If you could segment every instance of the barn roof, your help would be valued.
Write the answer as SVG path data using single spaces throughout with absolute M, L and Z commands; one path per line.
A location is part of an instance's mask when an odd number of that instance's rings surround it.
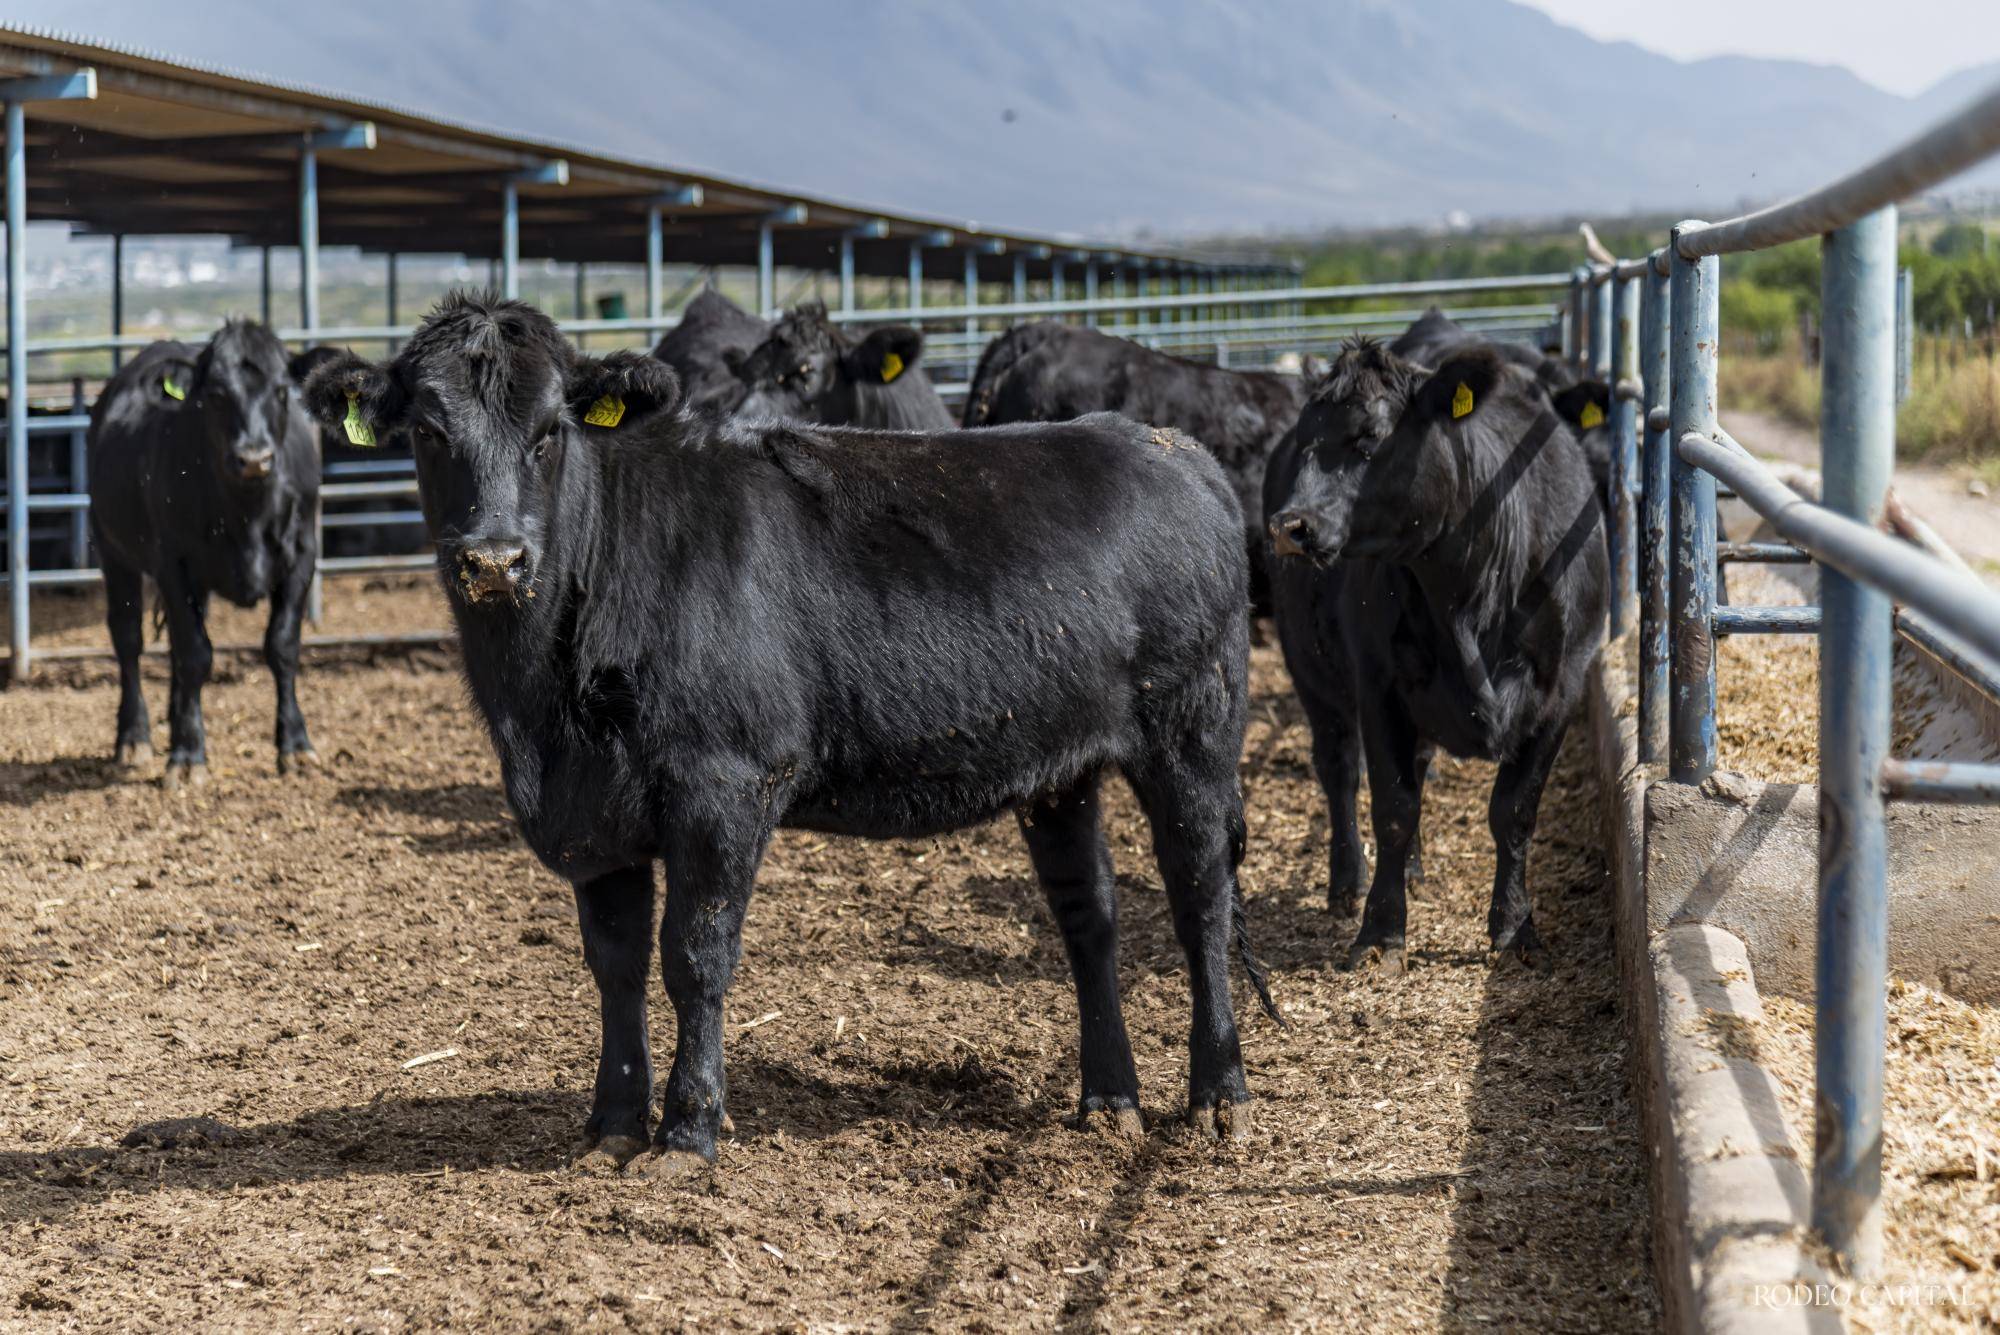
M 856 271 L 890 277 L 907 274 L 912 241 L 923 241 L 927 277 L 962 278 L 965 252 L 974 251 L 984 281 L 1004 281 L 1022 256 L 1032 278 L 1046 277 L 1053 262 L 1095 259 L 1130 268 L 1158 266 L 1170 272 L 1275 271 L 1268 263 L 981 228 L 970 222 L 890 211 L 458 123 L 416 111 L 51 32 L 0 25 L 0 78 L 96 70 L 96 99 L 28 104 L 26 136 L 30 218 L 67 221 L 94 234 L 225 234 L 246 244 L 297 245 L 299 156 L 308 136 L 317 136 L 319 244 L 382 251 L 499 256 L 503 187 L 512 178 L 519 199 L 520 254 L 566 261 L 637 262 L 644 260 L 649 207 L 662 207 L 665 257 L 681 264 L 754 264 L 760 223 L 774 219 L 775 260 L 782 267 L 833 268 L 842 233 L 853 232 Z

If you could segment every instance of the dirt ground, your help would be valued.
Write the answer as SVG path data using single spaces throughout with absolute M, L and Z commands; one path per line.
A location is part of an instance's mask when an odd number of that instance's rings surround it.
M 1181 1129 L 1187 1011 L 1184 971 L 1134 804 L 1113 785 L 1109 829 L 1121 876 L 1123 982 L 1151 1131 L 1135 1145 L 1071 1130 L 1076 1081 L 1074 1004 L 1060 945 L 1009 822 L 934 841 L 874 844 L 785 833 L 764 868 L 728 1013 L 733 1133 L 711 1180 L 690 1188 L 573 1173 L 564 1154 L 586 1114 L 598 1025 L 568 892 L 520 844 L 496 787 L 496 767 L 445 650 L 313 656 L 299 691 L 325 767 L 301 779 L 273 776 L 269 681 L 255 659 L 225 659 L 207 697 L 214 781 L 184 795 L 116 776 L 108 762 L 115 691 L 107 664 L 50 662 L 36 684 L 0 694 L 0 1082 L 0 1327 L 162 1329 L 495 1327 L 833 1330 L 1186 1328 L 1652 1330 L 1659 1316 L 1649 1277 L 1644 1152 L 1628 1090 L 1597 807 L 1580 730 L 1547 795 L 1529 874 L 1554 974 L 1489 969 L 1481 947 L 1491 851 L 1484 815 L 1489 766 L 1442 763 L 1425 806 L 1429 882 L 1413 892 L 1410 972 L 1393 980 L 1335 970 L 1351 927 L 1324 912 L 1324 820 L 1300 717 L 1274 649 L 1259 650 L 1245 774 L 1250 804 L 1249 915 L 1289 1027 L 1264 1020 L 1237 987 L 1256 1122 L 1247 1146 L 1215 1148 Z M 134 1130 L 194 1116 L 216 1119 L 205 1142 L 122 1146 Z M 408 628 L 431 594 L 390 581 L 370 596 Z M 657 999 L 655 1053 L 665 1064 L 672 1021 Z M 149 661 L 149 695 L 160 718 L 164 663 Z M 85 599 L 68 635 L 90 642 Z M 367 619 L 331 594 L 330 614 Z
M 1914 983 L 1892 980 L 1889 986 L 1883 1158 L 1885 1290 L 1856 1305 L 1851 1314 L 1856 1328 L 1865 1331 L 2000 1330 L 2000 1009 L 1973 1005 Z M 1810 1005 L 1788 997 L 1768 996 L 1763 1024 L 1746 1036 L 1757 1044 L 1757 1055 L 1778 1078 L 1790 1124 L 1809 1137 L 1812 1125 L 1813 1015 Z

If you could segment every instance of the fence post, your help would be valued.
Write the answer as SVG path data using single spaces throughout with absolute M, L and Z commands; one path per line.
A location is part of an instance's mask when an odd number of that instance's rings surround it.
M 1895 400 L 1899 405 L 1908 398 L 1911 390 L 1914 333 L 1913 316 L 1913 273 L 1908 267 L 1898 268 L 1896 276 L 1896 367 Z
M 8 549 L 10 640 L 10 672 L 15 680 L 25 680 L 31 671 L 28 497 L 30 493 L 28 437 L 25 266 L 27 205 L 24 112 L 20 101 L 10 100 L 5 103 L 5 166 L 6 252 Z
M 1640 369 L 1645 391 L 1640 530 L 1640 699 L 1639 758 L 1646 763 L 1659 763 L 1666 755 L 1670 660 L 1668 634 L 1670 489 L 1672 485 L 1670 411 L 1671 302 L 1666 250 L 1656 251 L 1643 282 Z
M 1567 350 L 1571 364 L 1580 372 L 1586 370 L 1589 344 L 1588 315 L 1588 269 L 1582 265 L 1572 270 L 1569 291 L 1569 328 L 1570 344 Z
M 297 194 L 300 267 L 300 327 L 309 333 L 305 346 L 312 347 L 310 333 L 319 326 L 318 189 L 316 148 L 309 138 L 301 152 Z M 314 538 L 315 567 L 307 589 L 304 616 L 316 629 L 322 624 L 324 583 L 319 561 L 324 548 L 324 503 L 315 491 L 311 516 Z M 508 187 L 508 219 L 512 218 L 512 183 Z
M 74 493 L 88 492 L 87 443 L 87 427 L 71 431 L 69 451 L 69 489 Z M 90 526 L 89 511 L 85 510 L 71 511 L 69 540 L 72 568 L 81 569 L 89 566 Z M 88 402 L 85 396 L 82 377 L 75 377 L 72 382 L 71 415 L 80 417 L 87 413 Z
M 1589 293 L 1591 302 L 1589 352 L 1589 374 L 1592 379 L 1605 380 L 1610 375 L 1613 338 L 1613 305 L 1615 277 L 1607 268 L 1601 275 L 1593 273 Z
M 1691 261 L 1679 254 L 1679 237 L 1687 222 L 1676 228 L 1669 248 L 1671 268 L 1670 428 L 1673 554 L 1670 597 L 1671 677 L 1669 724 L 1669 775 L 1677 783 L 1698 783 L 1715 768 L 1716 750 L 1713 614 L 1715 591 L 1715 483 L 1712 476 L 1686 463 L 1679 455 L 1678 440 L 1689 432 L 1711 437 L 1715 432 L 1719 282 L 1719 262 L 1714 256 Z
M 1606 279 L 1607 287 L 1614 287 L 1615 337 L 1612 341 L 1610 369 L 1612 397 L 1610 429 L 1612 440 L 1609 478 L 1612 506 L 1608 516 L 1611 586 L 1610 629 L 1614 638 L 1624 635 L 1631 625 L 1636 594 L 1637 574 L 1633 495 L 1633 481 L 1637 471 L 1636 440 L 1642 388 L 1637 382 L 1640 278 L 1620 280 L 1614 276 Z
M 1881 1265 L 1880 1190 L 1887 912 L 1885 811 L 1879 772 L 1888 750 L 1893 609 L 1887 595 L 1823 566 L 1820 571 L 1820 833 L 1815 1055 L 1817 1087 L 1812 1222 L 1852 1274 L 1870 1279 Z M 1822 257 L 1822 501 L 1832 511 L 1874 526 L 1880 517 L 1894 457 L 1896 209 L 1889 205 L 1827 236 Z

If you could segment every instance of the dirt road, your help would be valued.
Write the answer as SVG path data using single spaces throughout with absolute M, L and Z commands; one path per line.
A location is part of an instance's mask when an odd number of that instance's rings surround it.
M 1893 486 L 1907 505 L 1934 528 L 1989 583 L 2000 588 L 2000 497 L 1975 495 L 1968 491 L 1966 476 L 1952 470 L 1900 464 L 1895 469 Z M 1750 412 L 1729 412 L 1722 414 L 1722 425 L 1734 438 L 1759 457 L 1818 468 L 1820 457 L 1818 434 L 1769 415 Z

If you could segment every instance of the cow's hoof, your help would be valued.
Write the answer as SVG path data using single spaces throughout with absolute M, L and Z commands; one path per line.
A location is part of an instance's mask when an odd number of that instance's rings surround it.
M 1359 910 L 1361 901 L 1358 893 L 1351 889 L 1345 890 L 1335 887 L 1329 889 L 1327 897 L 1327 909 L 1329 914 L 1337 918 L 1348 919 L 1355 917 Z
M 163 774 L 161 782 L 166 791 L 177 791 L 190 787 L 204 786 L 209 780 L 208 770 L 205 762 L 170 761 Z
M 618 1135 L 580 1141 L 572 1151 L 571 1166 L 577 1173 L 593 1176 L 615 1175 L 629 1163 L 647 1150 L 650 1143 L 643 1137 Z
M 1198 1136 L 1210 1141 L 1222 1141 L 1243 1142 L 1248 1140 L 1251 1122 L 1249 1105 L 1225 1100 L 1216 1104 L 1191 1107 L 1189 1113 L 1190 1124 Z
M 321 763 L 318 753 L 310 745 L 292 751 L 279 753 L 277 759 L 277 769 L 280 776 L 318 769 Z
M 1546 975 L 1552 971 L 1552 958 L 1530 920 L 1512 931 L 1495 940 L 1489 952 L 1488 963 L 1495 968 L 1518 966 L 1534 973 Z
M 692 1184 L 707 1179 L 714 1171 L 714 1162 L 690 1150 L 655 1147 L 645 1154 L 633 1159 L 624 1169 L 627 1175 L 667 1184 Z
M 1401 939 L 1387 940 L 1370 939 L 1365 936 L 1356 940 L 1348 952 L 1345 968 L 1349 972 L 1371 972 L 1385 978 L 1394 978 L 1403 974 L 1405 967 L 1404 945 Z
M 1137 1107 L 1129 1105 L 1108 1105 L 1100 1100 L 1085 1101 L 1074 1124 L 1081 1131 L 1115 1139 L 1136 1140 L 1143 1139 L 1146 1133 L 1143 1119 Z
M 140 740 L 117 743 L 114 754 L 114 764 L 127 772 L 138 771 L 149 767 L 156 756 L 150 741 Z

